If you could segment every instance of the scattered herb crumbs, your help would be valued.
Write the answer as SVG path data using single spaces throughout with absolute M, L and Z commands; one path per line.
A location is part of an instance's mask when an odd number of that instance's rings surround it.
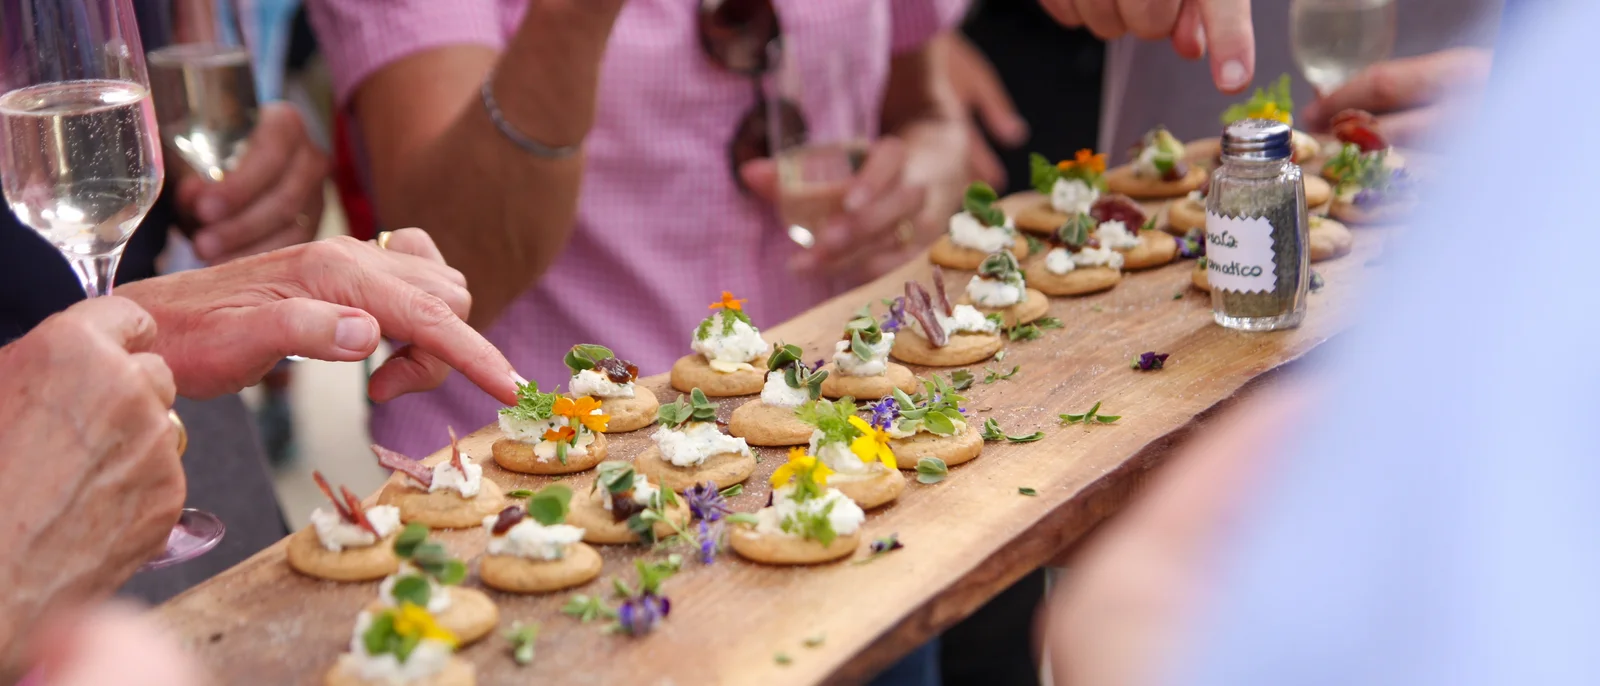
M 1098 313 L 1103 312 L 1102 306 L 1097 304 L 1091 307 L 1091 311 Z
M 986 418 L 980 436 L 986 441 L 997 441 L 1004 440 L 1014 443 L 1024 443 L 1038 441 L 1044 437 L 1044 433 L 1040 431 L 1024 435 L 1010 435 L 1005 433 L 994 418 Z
M 959 369 L 952 372 L 950 376 L 951 380 L 951 387 L 958 391 L 968 390 L 973 385 L 974 379 L 974 375 L 970 370 L 964 369 Z
M 1185 294 L 1181 291 L 1173 293 L 1172 300 L 1179 300 L 1183 299 L 1184 295 Z
M 774 660 L 776 664 L 786 666 L 792 663 L 792 659 L 785 652 L 779 652 L 774 655 Z
M 1061 414 L 1060 419 L 1063 423 L 1070 424 L 1081 423 L 1087 425 L 1096 423 L 1103 424 L 1110 424 L 1120 419 L 1121 415 L 1100 415 L 1099 410 L 1102 403 L 1097 401 L 1085 414 Z
M 525 625 L 519 621 L 513 623 L 510 629 L 505 635 L 507 640 L 511 643 L 513 658 L 518 665 L 529 665 L 534 660 L 536 643 L 540 628 L 539 623 L 534 623 Z
M 520 499 L 526 499 L 535 494 L 532 490 L 524 489 L 518 489 L 507 492 L 505 495 L 509 498 Z
M 1027 487 L 1018 487 L 1018 494 L 1025 496 L 1037 496 L 1037 492 L 1035 489 Z
M 825 636 L 822 634 L 815 634 L 804 639 L 803 644 L 805 647 L 812 648 L 818 647 L 824 644 L 825 640 Z

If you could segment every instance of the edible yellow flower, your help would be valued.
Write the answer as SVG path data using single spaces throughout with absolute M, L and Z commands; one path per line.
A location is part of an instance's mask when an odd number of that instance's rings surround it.
M 850 445 L 850 450 L 864 462 L 869 463 L 880 460 L 890 471 L 898 469 L 896 459 L 889 445 L 889 437 L 886 431 L 873 426 L 858 416 L 850 416 L 848 422 L 862 432 L 862 435 L 853 440 Z
M 775 488 L 785 485 L 802 476 L 807 476 L 820 487 L 826 485 L 827 477 L 833 472 L 828 466 L 814 457 L 807 455 L 804 449 L 796 447 L 790 449 L 788 462 L 778 468 L 771 477 L 771 485 Z
M 1292 125 L 1292 113 L 1288 111 L 1280 109 L 1276 102 L 1265 102 L 1250 111 L 1249 114 L 1250 118 L 1276 120 L 1286 124 Z
M 393 613 L 393 626 L 396 634 L 406 637 L 415 637 L 421 640 L 433 640 L 443 642 L 453 648 L 457 646 L 458 642 L 454 634 L 439 625 L 433 616 L 426 609 L 409 602 L 405 602 Z

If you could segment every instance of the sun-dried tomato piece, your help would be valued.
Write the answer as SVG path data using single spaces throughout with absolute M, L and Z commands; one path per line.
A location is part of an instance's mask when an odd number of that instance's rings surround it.
M 313 471 L 313 479 L 320 489 L 333 505 L 336 511 L 345 522 L 353 524 L 357 522 L 340 498 L 336 496 L 332 488 L 322 474 L 318 471 Z
M 1183 160 L 1177 160 L 1163 173 L 1161 179 L 1167 182 L 1173 182 L 1180 181 L 1188 176 L 1190 169 L 1189 164 Z
M 491 530 L 493 535 L 501 535 L 505 533 L 522 520 L 526 514 L 524 509 L 520 506 L 513 505 L 505 508 L 499 513 Z
M 1137 231 L 1145 224 L 1147 217 L 1137 202 L 1125 195 L 1117 194 L 1102 195 L 1091 207 L 1090 213 L 1098 222 L 1121 221 L 1131 231 Z
M 372 444 L 371 449 L 378 459 L 381 466 L 393 470 L 399 471 L 426 487 L 431 486 L 432 480 L 432 471 L 418 461 L 397 452 L 376 444 Z
M 627 361 L 612 357 L 596 362 L 596 368 L 605 374 L 610 381 L 619 384 L 627 383 L 633 381 L 637 378 L 638 370 L 637 366 Z
M 612 493 L 612 515 L 615 522 L 625 522 L 634 515 L 647 509 L 644 505 L 637 503 L 633 498 L 634 492 L 631 488 L 620 493 Z

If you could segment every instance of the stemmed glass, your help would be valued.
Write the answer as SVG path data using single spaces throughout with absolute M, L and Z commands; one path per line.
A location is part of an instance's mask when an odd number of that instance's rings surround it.
M 766 94 L 769 135 L 778 172 L 778 214 L 792 241 L 803 247 L 813 247 L 816 235 L 830 218 L 843 213 L 843 202 L 855 174 L 865 161 L 871 130 L 868 107 L 861 80 L 854 77 L 845 56 L 848 51 L 822 50 L 797 55 L 792 39 L 773 43 L 768 54 L 777 55 L 776 68 Z
M 1290 41 L 1293 58 L 1305 77 L 1321 95 L 1329 94 L 1368 66 L 1390 58 L 1395 46 L 1397 30 L 1397 14 L 1395 0 L 1290 0 Z
M 259 111 L 249 52 L 239 37 L 237 10 L 232 0 L 142 0 L 158 9 L 141 18 L 142 36 L 146 45 L 152 96 L 163 143 L 209 181 L 221 181 L 244 154 L 246 142 L 256 123 Z
M 0 0 L 0 72 L 0 187 L 10 208 L 20 220 L 60 250 L 75 271 L 89 298 L 110 294 L 114 274 L 126 242 L 155 202 L 163 182 L 162 158 L 140 40 L 130 0 Z M 186 509 L 169 538 L 166 553 L 146 565 L 149 570 L 191 558 L 212 549 L 223 534 L 222 522 L 209 513 Z

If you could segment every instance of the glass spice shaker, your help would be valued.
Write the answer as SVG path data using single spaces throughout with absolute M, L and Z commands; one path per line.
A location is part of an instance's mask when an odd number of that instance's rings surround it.
M 1226 126 L 1222 138 L 1222 165 L 1213 173 L 1207 204 L 1206 233 L 1207 276 L 1210 283 L 1215 321 L 1226 328 L 1250 331 L 1268 331 L 1297 327 L 1304 318 L 1309 284 L 1309 226 L 1301 168 L 1291 162 L 1291 127 L 1279 121 L 1259 119 L 1245 119 Z

